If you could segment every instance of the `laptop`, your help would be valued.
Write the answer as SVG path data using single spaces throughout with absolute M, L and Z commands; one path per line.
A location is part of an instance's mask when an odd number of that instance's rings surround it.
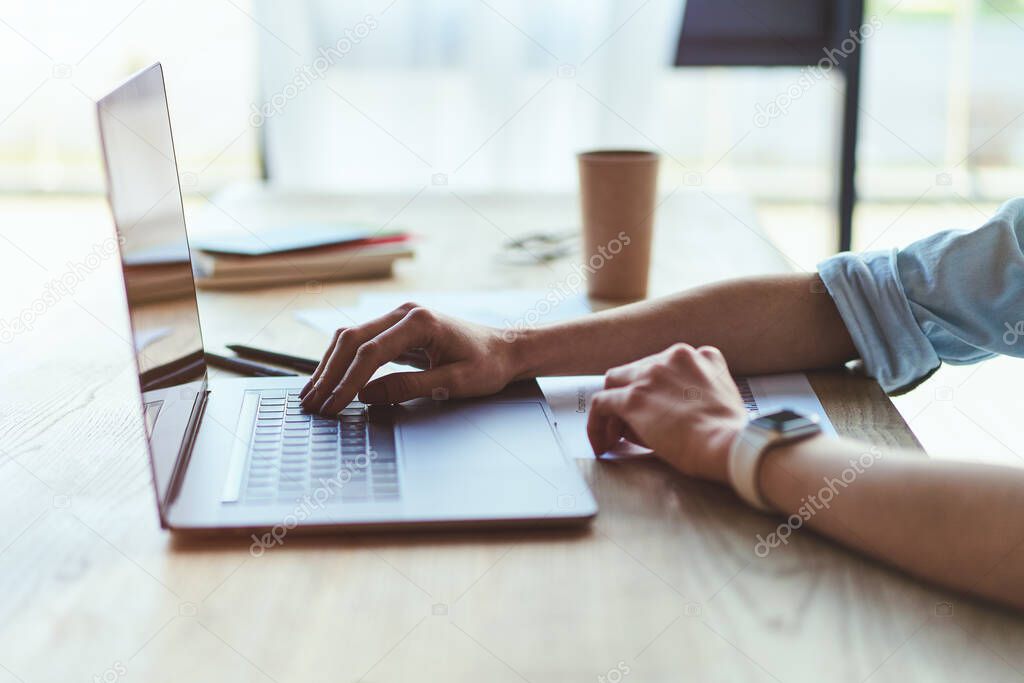
M 352 402 L 337 418 L 303 413 L 297 396 L 307 377 L 208 378 L 162 66 L 155 63 L 132 77 L 96 104 L 111 208 L 119 242 L 129 316 L 138 370 L 142 411 L 161 527 L 180 532 L 262 531 L 265 544 L 282 543 L 284 530 L 349 531 L 395 528 L 584 523 L 596 514 L 597 506 L 577 468 L 560 444 L 551 411 L 535 382 L 517 383 L 496 396 L 481 400 L 419 400 L 389 407 Z

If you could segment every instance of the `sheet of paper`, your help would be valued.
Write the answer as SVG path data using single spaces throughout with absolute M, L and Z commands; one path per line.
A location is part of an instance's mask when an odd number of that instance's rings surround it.
M 537 380 L 553 412 L 559 437 L 570 455 L 575 458 L 594 459 L 594 454 L 589 442 L 586 429 L 592 397 L 597 392 L 604 388 L 604 379 L 602 375 L 590 376 L 546 377 Z M 603 455 L 604 459 L 626 458 L 651 456 L 653 451 L 636 445 L 623 441 L 613 451 Z
M 293 314 L 299 321 L 327 334 L 340 327 L 358 324 L 382 315 L 411 300 L 442 313 L 480 324 L 503 328 L 529 327 L 576 318 L 592 311 L 585 295 L 569 293 L 563 296 L 556 290 L 490 290 L 486 291 L 403 292 L 368 293 L 363 295 L 355 307 L 339 309 L 302 309 Z
M 805 374 L 801 373 L 788 373 L 784 374 L 757 376 L 744 379 L 750 388 L 756 405 L 752 412 L 766 414 L 787 408 L 805 414 L 817 416 L 823 432 L 836 437 L 836 430 L 828 418 L 821 403 L 812 388 Z M 744 378 L 737 381 L 742 386 Z
M 559 435 L 571 456 L 578 458 L 594 458 L 587 436 L 586 428 L 592 395 L 603 388 L 603 376 L 544 377 L 538 380 L 554 414 Z M 816 415 L 825 433 L 835 435 L 835 430 L 805 375 L 801 373 L 793 373 L 737 379 L 742 393 L 749 388 L 748 412 L 752 414 L 768 413 L 787 408 L 806 414 Z M 619 447 L 601 457 L 615 459 L 651 456 L 653 451 L 623 441 Z

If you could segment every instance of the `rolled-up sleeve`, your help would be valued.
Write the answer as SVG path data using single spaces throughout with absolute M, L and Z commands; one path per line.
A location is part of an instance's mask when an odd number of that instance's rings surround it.
M 1024 197 L 1006 202 L 990 220 L 974 231 L 943 231 L 898 250 L 839 254 L 819 264 L 819 274 L 832 297 L 860 355 L 867 373 L 876 378 L 887 392 L 897 392 L 915 385 L 936 370 L 943 361 L 955 364 L 974 363 L 997 354 L 1024 355 Z

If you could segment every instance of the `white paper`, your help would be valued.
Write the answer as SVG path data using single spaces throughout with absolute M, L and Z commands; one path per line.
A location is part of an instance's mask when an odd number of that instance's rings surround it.
M 823 432 L 831 436 L 837 436 L 837 432 L 827 416 L 805 373 L 787 373 L 786 374 L 766 375 L 746 378 L 757 404 L 755 413 L 766 414 L 784 409 L 789 409 L 807 415 L 816 415 Z
M 589 376 L 545 377 L 537 380 L 554 414 L 557 430 L 563 445 L 571 456 L 576 458 L 591 459 L 595 457 L 588 438 L 586 428 L 593 395 L 604 388 L 604 375 Z M 627 458 L 649 456 L 653 454 L 652 450 L 623 441 L 616 448 L 606 454 L 602 455 L 603 459 Z
M 604 384 L 603 376 L 542 377 L 538 381 L 552 409 L 560 438 L 570 455 L 577 458 L 595 458 L 587 436 L 586 427 L 593 394 L 602 389 Z M 787 408 L 808 415 L 816 415 L 824 433 L 835 436 L 835 430 L 805 375 L 801 373 L 792 373 L 738 379 L 739 383 L 747 382 L 757 407 L 747 406 L 750 414 L 764 414 Z M 623 441 L 619 446 L 607 454 L 601 455 L 603 459 L 635 458 L 654 455 L 652 451 Z
M 338 328 L 362 323 L 385 314 L 408 301 L 414 301 L 426 307 L 470 322 L 501 328 L 531 327 L 576 318 L 591 312 L 590 304 L 584 295 L 570 294 L 563 296 L 556 290 L 486 290 L 482 291 L 430 292 L 388 292 L 363 294 L 355 307 L 339 309 L 303 309 L 295 312 L 296 319 L 326 334 L 331 334 Z

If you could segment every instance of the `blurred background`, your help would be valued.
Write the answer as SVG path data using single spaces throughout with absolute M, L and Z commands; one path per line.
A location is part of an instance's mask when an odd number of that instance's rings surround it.
M 292 2 L 117 0 L 81 5 L 47 1 L 6 2 L 0 24 L 0 56 L 7 67 L 0 98 L 0 192 L 100 192 L 91 100 L 135 70 L 159 58 L 166 67 L 181 169 L 193 172 L 198 190 L 260 175 L 261 138 L 276 180 L 345 190 L 392 190 L 417 186 L 438 171 L 467 188 L 560 191 L 575 186 L 574 151 L 589 146 L 652 145 L 692 169 L 716 169 L 711 182 L 734 183 L 758 199 L 775 203 L 825 201 L 831 192 L 839 75 L 808 87 L 787 112 L 761 129 L 754 124 L 755 111 L 792 85 L 800 69 L 674 68 L 672 62 L 684 7 L 679 0 L 558 0 L 542 3 L 461 1 Z M 1019 187 L 1024 149 L 1024 126 L 1015 125 L 1024 102 L 1014 66 L 1024 60 L 1024 2 L 1017 0 L 879 0 L 866 3 L 865 18 L 879 21 L 864 50 L 858 188 L 865 202 L 913 199 L 943 171 L 952 181 L 932 190 L 928 202 L 961 196 L 980 201 L 1001 201 Z M 506 120 L 505 130 L 477 149 Z
M 576 188 L 575 152 L 585 148 L 619 146 L 654 148 L 664 155 L 662 185 L 741 193 L 752 200 L 762 226 L 790 260 L 806 269 L 836 250 L 834 193 L 843 76 L 835 72 L 801 85 L 802 68 L 680 68 L 673 65 L 684 12 L 683 0 L 560 0 L 516 2 L 501 0 L 380 0 L 355 2 L 240 0 L 110 0 L 100 3 L 9 0 L 0 12 L 0 59 L 5 66 L 0 96 L 0 220 L 16 221 L 19 210 L 43 198 L 100 203 L 103 186 L 93 110 L 95 100 L 134 71 L 159 59 L 165 68 L 182 184 L 190 211 L 202 209 L 207 197 L 229 185 L 267 175 L 283 185 L 348 193 L 397 192 L 442 186 L 477 192 L 568 193 Z M 1019 194 L 1024 178 L 1024 91 L 1018 79 L 1024 56 L 1024 0 L 868 0 L 863 17 L 875 27 L 859 49 L 862 63 L 854 249 L 893 247 L 941 229 L 978 226 L 1002 201 Z M 899 407 L 918 425 L 950 423 L 950 414 L 935 409 L 979 370 L 951 368 L 934 381 L 945 393 L 904 398 Z M 974 417 L 960 423 L 996 450 L 1007 441 Z M 786 92 L 795 93 L 783 114 L 758 122 L 758 114 Z M 53 230 L 75 230 L 74 221 Z M 1005 360 L 991 365 L 1008 373 Z

